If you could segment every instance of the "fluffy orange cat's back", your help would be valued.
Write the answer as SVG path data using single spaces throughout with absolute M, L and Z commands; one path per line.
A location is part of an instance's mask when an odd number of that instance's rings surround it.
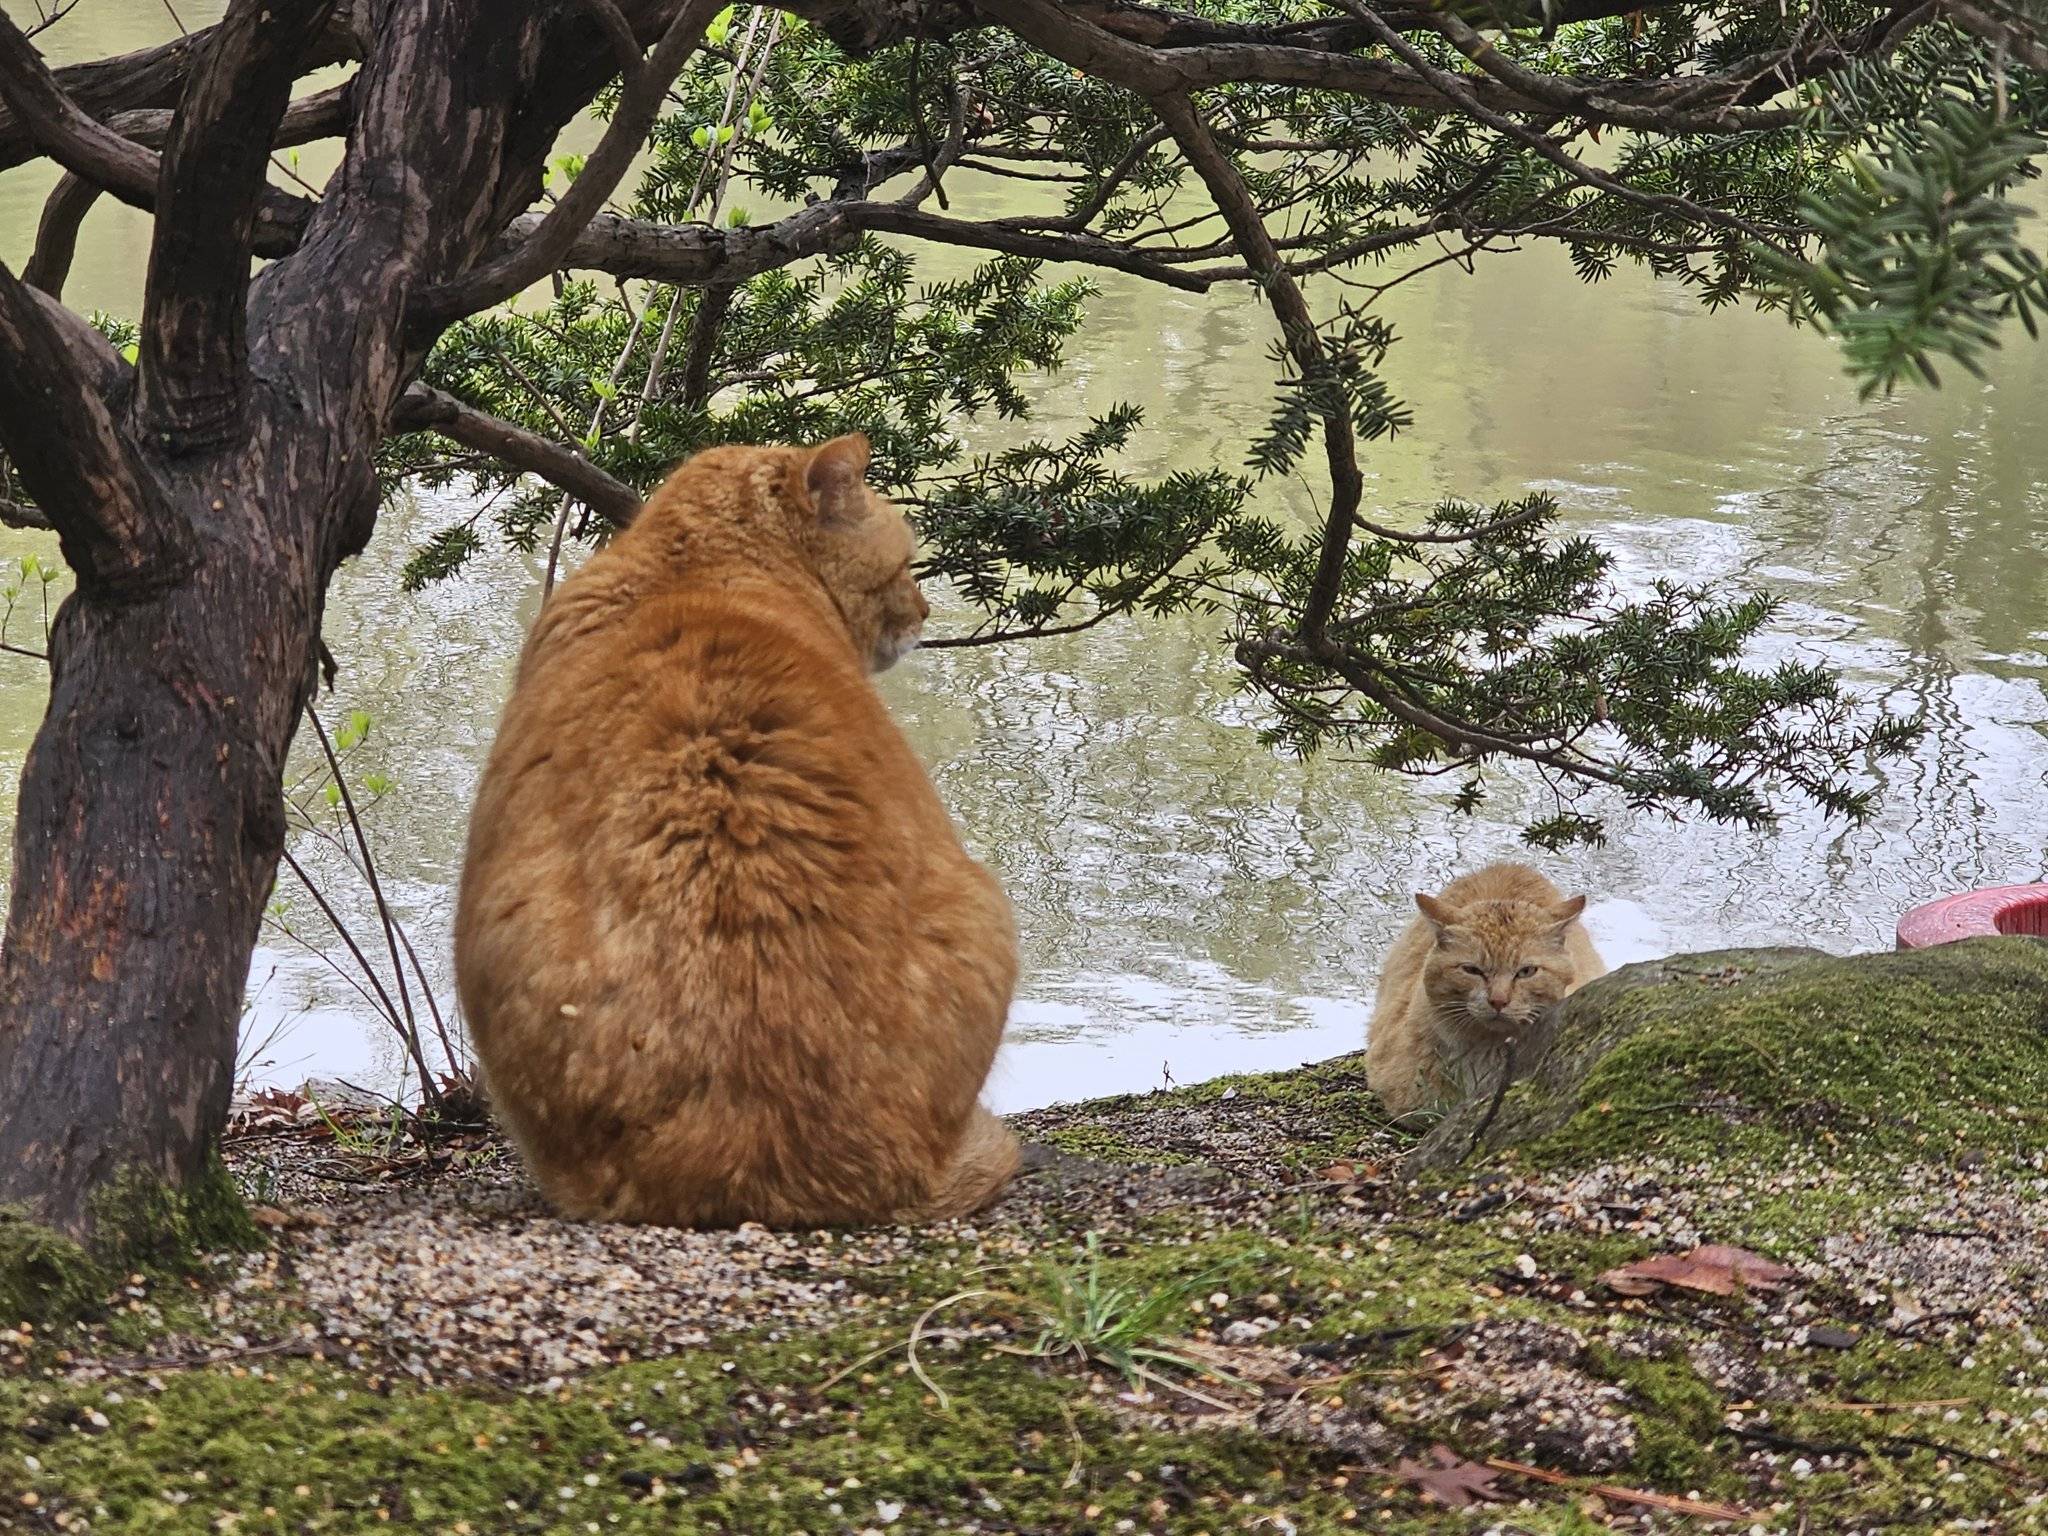
M 900 518 L 829 457 L 768 449 L 719 451 L 686 464 L 631 529 L 558 592 L 537 623 L 476 804 L 458 922 L 458 978 L 493 1100 L 548 1195 L 572 1214 L 675 1223 L 823 1224 L 955 1213 L 987 1199 L 1015 1165 L 1014 1141 L 975 1102 L 998 1043 L 1014 980 L 1014 933 L 1001 891 L 965 852 L 923 769 L 866 676 L 922 619 Z

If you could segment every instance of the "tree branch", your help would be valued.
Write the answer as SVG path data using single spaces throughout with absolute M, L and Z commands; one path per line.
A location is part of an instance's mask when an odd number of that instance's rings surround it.
M 10 19 L 0 12 L 0 101 L 10 107 L 38 148 L 71 173 L 104 189 L 124 202 L 147 211 L 155 209 L 160 177 L 160 156 L 86 114 L 66 96 L 36 50 Z M 257 255 L 284 255 L 295 247 L 313 206 L 309 201 L 264 185 L 259 189 L 262 200 L 254 242 Z
M 78 233 L 83 221 L 102 193 L 98 186 L 66 171 L 47 197 L 39 222 L 34 248 L 21 274 L 23 282 L 58 300 L 75 255 Z
M 1033 230 L 1029 220 L 970 221 L 850 196 L 828 199 L 769 224 L 720 230 L 703 225 L 672 227 L 605 214 L 592 221 L 561 260 L 562 268 L 686 285 L 740 281 L 808 256 L 843 251 L 864 232 L 896 234 L 949 245 L 999 251 L 1040 260 L 1110 268 L 1185 291 L 1204 293 L 1213 282 L 1209 274 L 1177 270 L 1144 254 L 1086 232 L 1060 233 Z M 530 214 L 511 226 L 514 238 L 536 221 Z
M 181 96 L 190 67 L 212 43 L 214 27 L 197 30 L 169 43 L 97 61 L 60 68 L 54 74 L 54 85 L 89 117 L 101 119 L 126 111 L 173 108 Z M 346 18 L 337 16 L 301 62 L 301 74 L 361 57 L 361 46 Z M 0 106 L 0 171 L 11 168 L 45 152 L 11 100 Z
M 60 88 L 35 48 L 12 20 L 0 11 L 0 96 L 41 152 L 49 155 L 67 170 L 143 207 L 151 206 L 156 191 L 157 157 L 85 114 Z
M 1394 717 L 1440 741 L 1453 756 L 1468 762 L 1495 753 L 1541 764 L 1583 780 L 1626 788 L 1624 777 L 1568 746 L 1547 747 L 1435 712 L 1389 684 L 1381 672 L 1339 644 L 1326 638 L 1311 645 L 1254 639 L 1239 643 L 1238 657 L 1254 665 L 1255 675 L 1262 675 L 1255 662 L 1263 657 L 1335 670 L 1347 686 Z
M 687 410 L 702 410 L 713 394 L 711 375 L 718 337 L 737 291 L 733 283 L 718 283 L 702 288 L 687 340 L 682 375 L 682 401 Z
M 1320 644 L 1339 594 L 1353 526 L 1362 498 L 1363 483 L 1350 414 L 1333 378 L 1330 360 L 1305 298 L 1268 232 L 1249 188 L 1185 95 L 1166 94 L 1152 103 L 1209 191 L 1246 262 L 1273 307 L 1295 365 L 1320 420 L 1331 487 L 1317 566 L 1298 629 L 1308 644 Z
M 59 534 L 65 559 L 82 583 L 115 592 L 153 590 L 189 569 L 189 554 L 180 528 L 159 516 L 147 480 L 125 432 L 104 395 L 127 371 L 101 338 L 58 305 L 22 284 L 0 263 L 0 443 L 44 516 Z
M 1221 44 L 1266 43 L 1319 51 L 1342 51 L 1359 46 L 1363 38 L 1356 25 L 1341 18 L 1323 18 L 1273 24 L 1232 23 L 1135 0 L 1071 0 L 1065 9 L 1112 35 L 1155 48 L 1180 49 Z M 1554 30 L 1559 26 L 1661 8 L 1680 0 L 1564 0 L 1529 0 L 1520 6 L 1503 5 L 1488 7 L 1487 24 L 1505 30 L 1515 28 Z M 1381 13 L 1390 24 L 1404 31 L 1428 29 L 1438 12 L 1434 6 L 1388 4 Z
M 579 235 L 602 208 L 646 140 L 666 99 L 667 91 L 721 7 L 719 0 L 686 0 L 651 53 L 626 80 L 618 107 L 602 138 L 574 182 L 517 247 L 456 278 L 417 294 L 408 306 L 408 322 L 429 332 L 509 299 L 560 266 Z
M 32 258 L 22 272 L 22 280 L 56 299 L 68 278 L 80 226 L 103 191 L 99 186 L 66 172 L 45 202 Z M 345 133 L 351 115 L 353 80 L 290 103 L 273 139 L 273 148 L 293 146 Z M 150 148 L 159 147 L 167 140 L 175 115 L 169 109 L 145 109 L 117 114 L 107 120 L 108 126 L 125 137 Z
M 1957 0 L 1944 0 L 1941 9 L 1958 27 L 1983 41 L 2005 49 L 2018 61 L 2036 72 L 2048 74 L 2048 38 L 2019 20 L 1996 14 L 1997 5 L 1988 10 Z
M 391 426 L 396 431 L 431 430 L 458 443 L 536 475 L 574 496 L 614 528 L 624 528 L 638 512 L 642 499 L 638 493 L 572 449 L 469 406 L 455 396 L 417 382 L 407 389 L 394 410 Z
M 0 498 L 0 526 L 23 530 L 52 530 L 52 524 L 40 508 L 5 498 Z
M 1414 47 L 1357 0 L 1331 0 L 1351 12 L 1379 35 L 1380 41 L 1434 87 L 1446 101 L 1471 118 L 1524 145 L 1587 186 L 1692 223 L 1712 224 L 1774 248 L 1779 242 L 1773 233 L 1737 215 L 1679 196 L 1643 191 L 1570 155 L 1547 135 L 1488 108 L 1471 89 L 1469 78 L 1438 69 Z
M 194 451 L 223 441 L 241 410 L 247 379 L 246 323 L 251 251 L 273 138 L 285 114 L 299 61 L 323 28 L 336 0 L 232 0 L 174 118 L 161 164 L 157 210 L 140 334 L 137 408 L 148 435 L 180 451 Z

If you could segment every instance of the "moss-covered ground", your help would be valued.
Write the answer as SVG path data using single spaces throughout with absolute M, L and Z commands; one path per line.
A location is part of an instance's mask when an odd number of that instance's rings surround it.
M 96 1320 L 69 1328 L 0 1328 L 0 1530 L 161 1533 L 382 1531 L 832 1533 L 964 1531 L 1027 1533 L 1428 1532 L 1547 1536 L 1610 1531 L 2048 1533 L 2048 1130 L 2021 1091 L 2048 1080 L 2048 1031 L 2019 1028 L 2038 957 L 2000 954 L 1977 990 L 1909 967 L 1873 993 L 1802 995 L 1780 976 L 1746 1015 L 1739 978 L 1690 1015 L 1666 997 L 1611 1003 L 1577 1103 L 1559 1078 L 1523 1140 L 1411 1183 L 1398 1170 L 1413 1140 L 1384 1126 L 1356 1060 L 1026 1116 L 1026 1134 L 1084 1157 L 1035 1174 L 976 1228 L 931 1233 L 851 1277 L 867 1304 L 822 1327 L 761 1329 L 737 1306 L 701 1346 L 649 1348 L 621 1335 L 612 1363 L 547 1382 L 415 1371 L 371 1337 L 342 1348 L 304 1281 L 317 1252 L 286 1229 L 260 1289 L 247 1262 L 223 1259 L 209 1279 L 138 1272 L 107 1288 Z M 1622 1295 L 1600 1278 L 1620 1265 L 1699 1242 L 1735 1243 L 1798 1267 L 1796 1282 L 1759 1293 Z M 1442 1446 L 1480 1500 L 1415 1471 Z M 1942 1018 L 1996 1041 L 1996 1063 L 1940 1036 Z M 1622 1133 L 1624 1103 L 1670 1135 Z M 354 1196 L 326 1208 L 333 1228 L 361 1219 Z

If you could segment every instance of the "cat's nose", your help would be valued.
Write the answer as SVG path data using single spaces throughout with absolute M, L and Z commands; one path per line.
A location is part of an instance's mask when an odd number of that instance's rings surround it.
M 919 591 L 916 599 L 917 603 L 918 619 L 920 624 L 929 618 L 930 610 L 929 603 Z
M 1507 1010 L 1511 1000 L 1511 994 L 1489 990 L 1488 997 L 1489 1004 L 1495 1012 L 1504 1014 Z

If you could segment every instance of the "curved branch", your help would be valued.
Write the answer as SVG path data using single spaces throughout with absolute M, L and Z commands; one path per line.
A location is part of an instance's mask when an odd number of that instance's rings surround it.
M 667 226 L 606 214 L 592 221 L 560 261 L 564 269 L 598 271 L 617 277 L 690 285 L 741 281 L 805 257 L 845 250 L 863 233 L 895 234 L 955 246 L 998 251 L 1046 261 L 1110 268 L 1188 292 L 1205 292 L 1214 281 L 1210 274 L 1176 269 L 1141 252 L 1085 232 L 1052 232 L 1029 228 L 1030 220 L 970 221 L 857 197 L 823 201 L 769 224 L 720 230 L 705 225 Z M 536 221 L 531 214 L 513 223 L 514 237 Z
M 470 406 L 455 396 L 417 382 L 406 390 L 394 410 L 391 426 L 394 431 L 432 430 L 454 441 L 536 475 L 574 496 L 614 528 L 624 528 L 638 512 L 641 495 L 572 449 Z
M 299 61 L 323 28 L 336 0 L 233 0 L 175 116 L 161 163 L 157 211 L 141 322 L 137 404 L 149 435 L 185 452 L 220 442 L 241 410 L 247 379 L 247 304 L 252 248 L 272 141 L 286 112 Z
M 1364 489 L 1353 424 L 1340 392 L 1332 387 L 1314 388 L 1331 375 L 1330 360 L 1307 303 L 1263 221 L 1254 197 L 1186 96 L 1167 93 L 1152 102 L 1192 167 L 1201 177 L 1246 262 L 1272 306 L 1303 384 L 1313 389 L 1312 402 L 1321 423 L 1331 489 L 1317 565 L 1298 629 L 1308 644 L 1320 644 L 1341 590 L 1344 565 Z
M 1980 40 L 2005 49 L 2020 63 L 2037 72 L 2048 73 L 2048 36 L 2024 19 L 1999 15 L 1995 2 L 1989 11 L 1960 0 L 1945 0 L 1941 8 L 1957 26 Z
M 22 272 L 22 280 L 57 299 L 68 277 L 81 224 L 103 191 L 99 186 L 66 172 L 45 202 L 32 258 Z M 294 146 L 345 133 L 350 119 L 354 81 L 291 102 L 273 139 L 273 147 Z M 117 114 L 107 120 L 109 128 L 146 147 L 160 147 L 168 137 L 175 114 L 167 109 L 146 109 Z
M 721 7 L 719 0 L 686 0 L 649 56 L 627 80 L 618 107 L 599 144 L 569 188 L 517 247 L 454 279 L 417 294 L 408 307 L 408 322 L 430 331 L 503 302 L 560 267 L 579 235 L 603 206 L 645 142 L 666 99 L 666 92 Z
M 38 53 L 13 22 L 0 11 L 0 97 L 39 149 L 68 171 L 142 210 L 154 210 L 159 189 L 160 160 L 157 154 L 88 115 L 66 95 Z M 313 206 L 309 200 L 287 194 L 265 184 L 260 190 L 261 201 L 254 241 L 256 255 L 284 255 L 295 247 Z
M 0 526 L 21 530 L 50 531 L 54 526 L 39 507 L 0 497 Z
M 1112 35 L 1157 48 L 1179 49 L 1220 44 L 1266 43 L 1319 51 L 1341 51 L 1358 46 L 1362 37 L 1356 25 L 1341 18 L 1321 18 L 1271 24 L 1234 23 L 1132 0 L 1071 0 L 1066 9 Z M 1523 0 L 1520 5 L 1502 4 L 1488 7 L 1487 24 L 1504 30 L 1517 28 L 1553 30 L 1560 26 L 1664 7 L 1679 0 Z M 1435 6 L 1389 4 L 1380 12 L 1390 24 L 1403 31 L 1427 29 L 1440 12 Z
M 1575 778 L 1619 788 L 1628 788 L 1625 777 L 1568 745 L 1553 748 L 1440 714 L 1388 684 L 1381 672 L 1328 638 L 1310 645 L 1250 638 L 1237 646 L 1240 659 L 1251 662 L 1264 658 L 1327 668 L 1343 679 L 1345 685 L 1402 722 L 1431 735 L 1456 757 L 1468 761 L 1495 753 L 1551 767 Z
M 60 300 L 76 251 L 77 238 L 82 222 L 102 193 L 98 185 L 65 171 L 47 198 L 38 225 L 34 249 L 21 274 L 22 282 Z
M 1772 247 L 1778 244 L 1772 233 L 1747 219 L 1683 197 L 1643 191 L 1568 154 L 1548 136 L 1487 107 L 1471 89 L 1469 79 L 1434 67 L 1421 53 L 1358 0 L 1332 0 L 1354 14 L 1378 35 L 1381 42 L 1433 86 L 1449 104 L 1490 128 L 1526 146 L 1586 186 L 1693 223 L 1708 223 Z
M 613 0 L 580 0 L 581 4 L 593 14 L 611 43 L 617 58 L 622 78 L 630 79 L 642 62 L 642 51 L 632 27 Z
M 50 73 L 39 52 L 10 18 L 0 11 L 0 96 L 38 148 L 67 170 L 143 207 L 154 203 L 158 157 L 90 117 L 67 96 Z
M 692 411 L 704 409 L 713 394 L 711 375 L 719 334 L 738 289 L 733 283 L 717 283 L 705 287 L 701 292 L 688 335 L 682 372 L 682 399 L 685 408 Z
M 89 117 L 103 119 L 113 114 L 144 109 L 171 109 L 179 101 L 190 68 L 212 42 L 215 28 L 205 27 L 165 44 L 101 60 L 58 68 L 54 73 L 54 85 Z M 301 62 L 302 74 L 360 57 L 362 49 L 347 18 L 337 16 Z M 10 169 L 45 151 L 9 101 L 0 107 L 0 170 Z
M 68 311 L 24 285 L 0 263 L 0 443 L 44 516 L 59 534 L 64 556 L 82 583 L 136 596 L 175 579 L 190 567 L 183 527 L 162 517 L 127 433 L 104 397 L 128 373 L 103 340 Z

